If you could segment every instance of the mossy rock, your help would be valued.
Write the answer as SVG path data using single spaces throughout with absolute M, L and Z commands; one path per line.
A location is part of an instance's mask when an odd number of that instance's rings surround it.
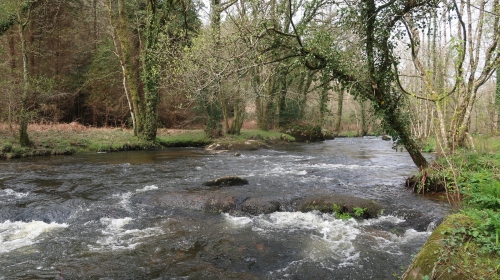
M 443 242 L 446 236 L 442 233 L 449 231 L 458 225 L 465 226 L 469 225 L 473 222 L 469 217 L 463 214 L 455 214 L 447 217 L 433 232 L 427 241 L 423 246 L 407 270 L 400 279 L 407 280 L 436 279 L 445 280 L 450 280 L 471 279 L 470 277 L 463 274 L 454 269 L 448 269 L 451 267 L 445 263 L 440 261 L 444 247 Z
M 25 157 L 29 156 L 29 152 L 28 148 L 20 147 L 12 147 L 12 148 L 9 152 L 5 153 L 5 158 L 10 159 Z
M 322 132 L 324 140 L 331 140 L 335 139 L 335 136 L 333 132 L 325 129 L 322 129 Z
M 347 213 L 353 217 L 366 218 L 373 218 L 378 216 L 382 212 L 382 207 L 377 203 L 371 200 L 346 195 L 332 194 L 333 195 L 314 196 L 299 200 L 297 204 L 297 211 L 306 212 L 316 210 L 325 213 L 333 213 L 337 212 L 342 214 Z M 355 208 L 364 209 L 363 213 L 360 213 L 356 216 Z
M 276 212 L 281 210 L 281 206 L 279 202 L 274 200 L 271 200 L 267 198 L 259 197 L 252 197 L 246 199 L 239 207 L 240 212 L 247 213 L 253 215 L 268 214 Z
M 321 126 L 309 123 L 295 123 L 287 126 L 284 132 L 294 137 L 297 142 L 311 142 L 324 141 L 325 139 L 322 130 Z

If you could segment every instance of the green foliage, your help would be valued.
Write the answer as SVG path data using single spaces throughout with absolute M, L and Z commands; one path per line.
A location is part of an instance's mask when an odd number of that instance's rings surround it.
M 463 195 L 463 202 L 460 210 L 467 218 L 467 222 L 457 222 L 454 227 L 443 232 L 445 236 L 444 246 L 440 251 L 441 258 L 439 262 L 446 264 L 449 270 L 453 273 L 468 275 L 478 279 L 493 279 L 492 275 L 498 275 L 500 267 L 500 244 L 499 240 L 500 230 L 500 154 L 491 147 L 497 147 L 499 140 L 494 138 L 489 138 L 482 151 L 474 152 L 463 150 L 458 151 L 453 155 L 446 158 L 438 158 L 436 168 L 430 168 L 427 172 L 427 178 L 435 178 L 435 181 L 441 180 L 448 190 L 448 194 L 453 193 Z
M 184 147 L 188 146 L 193 147 L 201 147 L 207 145 L 212 141 L 207 137 L 203 131 L 188 131 L 190 132 L 180 134 L 168 135 L 164 135 L 157 137 L 157 142 L 165 147 Z
M 277 140 L 283 140 L 289 142 L 294 142 L 295 138 L 287 134 L 271 131 L 267 131 L 256 129 L 249 129 L 247 130 L 242 130 L 241 135 L 242 139 L 251 139 L 262 140 L 266 142 L 273 142 Z
M 298 102 L 291 100 L 286 102 L 286 106 L 280 111 L 280 117 L 279 122 L 281 127 L 285 127 L 291 123 L 296 122 L 296 121 L 301 119 L 301 115 L 300 114 L 301 112 L 300 107 Z
M 436 251 L 439 257 L 435 265 L 441 265 L 446 272 L 456 278 L 463 275 L 468 279 L 500 279 L 500 261 L 499 254 L 498 233 L 494 235 L 493 241 L 489 238 L 487 230 L 477 226 L 477 222 L 468 213 L 466 217 L 471 220 L 462 220 L 456 221 L 452 227 L 441 232 L 444 237 L 441 248 Z
M 366 213 L 367 209 L 367 208 L 354 207 L 353 209 L 354 213 L 355 218 L 356 217 L 360 217 L 362 216 Z
M 343 212 L 341 206 L 335 203 L 333 205 L 333 210 L 335 214 L 335 217 L 342 220 L 346 220 L 352 218 L 351 214 L 348 212 Z
M 12 144 L 11 142 L 7 142 L 3 144 L 0 147 L 0 152 L 2 153 L 6 153 L 11 152 L 12 148 Z
M 430 137 L 423 141 L 422 148 L 422 152 L 429 153 L 435 152 L 436 150 L 436 139 L 432 137 Z
M 324 140 L 323 134 L 321 126 L 310 122 L 302 121 L 300 122 L 295 122 L 284 128 L 285 132 L 291 135 L 298 141 L 320 141 Z

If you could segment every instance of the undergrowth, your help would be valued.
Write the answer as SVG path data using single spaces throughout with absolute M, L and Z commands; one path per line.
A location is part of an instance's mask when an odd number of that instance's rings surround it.
M 469 279 L 500 279 L 500 154 L 497 149 L 500 145 L 500 139 L 490 138 L 489 141 L 482 141 L 480 148 L 477 152 L 466 150 L 461 150 L 452 155 L 439 157 L 430 168 L 423 170 L 416 180 L 416 191 L 430 191 L 432 184 L 441 184 L 448 200 L 456 209 L 468 218 L 468 222 L 456 223 L 453 228 L 443 232 L 445 239 L 439 253 L 440 257 L 436 264 L 445 265 L 448 272 Z

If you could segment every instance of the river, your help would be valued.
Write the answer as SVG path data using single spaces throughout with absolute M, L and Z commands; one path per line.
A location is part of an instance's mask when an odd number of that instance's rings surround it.
M 408 154 L 391 149 L 391 143 L 376 137 L 360 138 L 342 138 L 319 143 L 287 145 L 254 151 L 241 151 L 241 156 L 234 156 L 234 152 L 213 153 L 197 148 L 174 148 L 165 150 L 32 158 L 0 162 L 0 279 L 298 279 L 394 279 L 395 275 L 400 275 L 429 236 L 431 231 L 449 210 L 445 203 L 426 199 L 403 187 L 404 179 L 417 171 Z M 282 204 L 279 212 L 256 215 L 241 213 L 213 213 L 195 209 L 196 201 L 186 201 L 173 205 L 153 203 L 157 198 L 185 194 L 204 194 L 229 191 L 248 197 L 273 197 Z M 287 203 L 311 193 L 326 193 L 343 194 L 374 200 L 386 209 L 378 218 L 363 220 L 339 220 L 334 215 L 315 212 L 297 212 Z M 248 179 L 249 184 L 244 186 L 210 189 L 202 187 L 202 182 L 226 175 L 236 175 Z

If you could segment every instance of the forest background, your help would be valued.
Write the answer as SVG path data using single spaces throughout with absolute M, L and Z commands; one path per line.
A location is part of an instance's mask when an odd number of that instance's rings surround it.
M 431 255 L 420 254 L 423 264 L 416 259 L 414 269 L 426 267 L 416 279 L 434 279 L 437 273 L 448 273 L 453 280 L 457 277 L 495 279 L 500 278 L 500 177 L 499 132 L 500 86 L 500 0 L 346 0 L 342 1 L 322 0 L 212 0 L 205 2 L 184 0 L 1 0 L 0 9 L 0 137 L 9 139 L 0 145 L 0 153 L 12 154 L 16 146 L 36 148 L 44 143 L 31 141 L 29 128 L 36 125 L 70 123 L 71 130 L 89 127 L 118 127 L 126 130 L 145 146 L 161 140 L 157 136 L 161 128 L 204 129 L 204 134 L 197 143 L 227 135 L 240 135 L 243 126 L 278 132 L 304 131 L 353 136 L 389 134 L 397 145 L 403 146 L 421 172 L 413 186 L 417 192 L 444 191 L 451 205 L 462 206 L 458 222 L 449 217 L 452 226 L 434 233 L 448 236 Z M 436 151 L 440 157 L 430 164 L 421 151 Z M 79 145 L 81 139 L 69 144 Z M 12 134 L 17 138 L 10 144 Z
M 10 127 L 19 124 L 20 145 L 30 145 L 27 123 L 77 123 L 97 127 L 108 126 L 132 128 L 140 139 L 155 140 L 157 128 L 203 128 L 209 137 L 240 133 L 243 122 L 263 130 L 286 131 L 297 125 L 308 125 L 350 135 L 389 134 L 407 149 L 418 167 L 428 166 L 419 152 L 422 140 L 436 135 L 439 151 L 452 151 L 466 144 L 469 133 L 492 134 L 498 130 L 499 85 L 495 77 L 499 62 L 499 28 L 498 1 L 342 1 L 312 0 L 228 1 L 212 0 L 208 3 L 186 0 L 154 1 L 124 0 L 7 0 L 0 3 L 0 73 L 0 120 Z

